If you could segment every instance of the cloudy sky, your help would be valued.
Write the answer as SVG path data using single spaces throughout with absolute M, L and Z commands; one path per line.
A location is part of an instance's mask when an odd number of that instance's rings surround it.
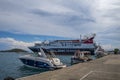
M 6 49 L 17 48 L 22 48 L 27 49 L 27 46 L 32 46 L 35 42 L 39 42 L 42 40 L 60 39 L 64 39 L 79 38 L 79 34 L 84 35 L 92 33 L 96 33 L 96 37 L 95 40 L 96 42 L 101 44 L 105 49 L 120 48 L 120 35 L 119 37 L 120 31 L 120 0 L 0 0 L 0 50 Z

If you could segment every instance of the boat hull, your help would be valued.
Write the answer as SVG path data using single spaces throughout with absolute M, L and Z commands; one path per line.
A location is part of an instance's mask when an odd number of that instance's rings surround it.
M 53 69 L 57 69 L 62 68 L 67 66 L 65 65 L 61 65 L 55 66 L 54 64 L 50 63 L 52 62 L 48 59 L 37 57 L 27 56 L 23 56 L 19 58 L 23 64 L 27 65 L 28 66 L 36 68 L 40 68 Z
M 23 56 L 19 57 L 19 58 L 23 64 L 24 64 L 28 66 L 39 68 L 49 68 L 47 69 L 52 68 L 54 67 L 52 63 L 47 59 L 37 57 L 27 56 Z
M 76 58 L 72 57 L 71 60 L 71 64 L 73 64 L 82 63 L 87 61 L 91 61 L 93 59 L 83 60 L 85 59 Z
M 74 64 L 86 62 L 84 60 L 76 58 L 71 58 L 71 64 Z
M 48 64 L 44 62 L 40 61 L 31 60 L 25 59 L 20 59 L 23 63 L 23 64 L 34 67 L 41 68 L 50 68 L 52 67 Z

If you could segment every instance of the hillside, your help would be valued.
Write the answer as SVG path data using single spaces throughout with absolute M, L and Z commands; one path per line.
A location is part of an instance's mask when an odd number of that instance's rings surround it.
M 26 50 L 15 48 L 16 49 L 6 50 L 1 50 L 0 52 L 28 52 Z

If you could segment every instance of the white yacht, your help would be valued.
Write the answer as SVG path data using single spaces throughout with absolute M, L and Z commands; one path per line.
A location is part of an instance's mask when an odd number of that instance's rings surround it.
M 18 58 L 25 64 L 25 65 L 33 67 L 41 68 L 54 69 L 63 68 L 67 66 L 63 64 L 60 60 L 60 59 L 55 57 L 54 53 L 50 52 L 46 54 L 43 49 L 44 48 L 39 48 L 39 52 L 34 53 L 34 56 L 28 55 L 22 56 Z

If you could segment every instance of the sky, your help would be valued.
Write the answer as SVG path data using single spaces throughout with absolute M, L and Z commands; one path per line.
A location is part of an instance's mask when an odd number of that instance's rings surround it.
M 0 50 L 3 50 L 15 48 L 29 49 L 26 47 L 31 46 L 33 46 L 35 42 L 40 42 L 45 40 L 66 39 L 78 39 L 80 35 L 87 35 L 92 33 L 96 33 L 95 42 L 99 44 L 106 50 L 110 50 L 115 48 L 119 48 L 120 50 L 120 35 L 119 37 L 120 31 L 120 0 L 0 0 Z

